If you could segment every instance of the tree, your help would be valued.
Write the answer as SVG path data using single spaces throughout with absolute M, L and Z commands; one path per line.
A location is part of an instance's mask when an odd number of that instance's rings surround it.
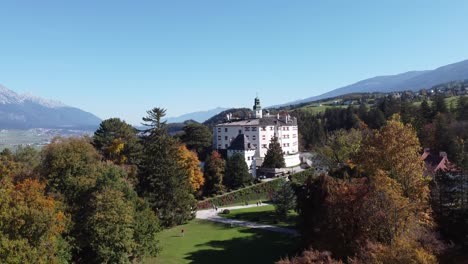
M 208 157 L 205 162 L 204 171 L 205 184 L 204 185 L 204 195 L 210 196 L 216 194 L 220 194 L 224 189 L 223 184 L 223 180 L 225 168 L 225 161 L 222 159 L 220 154 L 216 151 L 212 151 L 212 152 Z
M 236 153 L 231 157 L 229 158 L 226 164 L 224 183 L 228 188 L 233 189 L 237 189 L 251 184 L 253 179 L 251 175 L 249 174 L 247 165 L 242 154 Z
M 118 118 L 111 118 L 101 122 L 99 127 L 94 134 L 93 139 L 93 144 L 100 152 L 106 160 L 109 160 L 119 165 L 124 164 L 134 164 L 138 163 L 139 155 L 140 157 L 141 147 L 137 135 L 138 131 L 130 125 Z
M 422 117 L 425 122 L 426 123 L 430 122 L 432 119 L 434 115 L 433 116 L 433 112 L 427 101 L 428 100 L 423 100 L 420 106 L 420 113 Z
M 434 114 L 441 113 L 447 113 L 448 111 L 447 104 L 446 106 L 445 100 L 445 96 L 442 94 L 437 94 L 434 98 L 434 100 L 432 104 L 433 112 Z
M 187 146 L 187 148 L 196 152 L 201 160 L 204 160 L 206 155 L 208 154 L 208 151 L 212 144 L 212 134 L 210 130 L 207 126 L 200 124 L 194 123 L 190 123 L 183 128 L 184 133 L 181 137 L 181 141 Z
M 144 140 L 143 158 L 139 168 L 140 175 L 139 188 L 140 192 L 148 201 L 151 207 L 156 213 L 164 226 L 171 226 L 184 223 L 194 217 L 195 200 L 192 194 L 189 177 L 186 170 L 180 164 L 178 160 L 179 156 L 178 142 L 167 133 L 165 123 L 161 121 L 165 114 L 165 109 L 157 108 L 148 111 L 148 116 L 143 118 L 148 128 Z
M 200 166 L 200 162 L 195 152 L 188 150 L 184 144 L 179 145 L 179 163 L 185 170 L 188 176 L 192 192 L 195 192 L 201 189 L 206 180 L 203 177 L 203 173 Z
M 275 210 L 277 214 L 281 217 L 286 217 L 289 211 L 296 208 L 296 196 L 294 191 L 290 183 L 286 181 L 284 181 L 282 185 L 280 187 L 274 194 L 272 199 L 275 206 Z
M 67 263 L 70 259 L 68 244 L 62 237 L 68 221 L 66 214 L 61 210 L 62 204 L 51 197 L 45 194 L 45 185 L 38 180 L 28 179 L 14 184 L 11 177 L 2 175 L 0 178 L 0 263 Z
M 272 137 L 271 141 L 263 162 L 262 167 L 267 168 L 283 168 L 286 166 L 283 154 L 283 151 L 277 137 Z
M 99 263 L 131 263 L 130 258 L 132 251 L 135 246 L 133 241 L 134 231 L 132 227 L 133 221 L 134 208 L 131 202 L 125 197 L 124 193 L 111 187 L 105 187 L 100 190 L 94 192 L 89 202 L 91 211 L 90 216 L 87 220 L 88 231 L 90 234 L 90 246 L 95 254 L 95 261 Z
M 420 202 L 420 205 L 427 204 L 428 194 L 428 181 L 423 177 L 424 165 L 420 157 L 421 146 L 414 130 L 410 124 L 404 125 L 400 120 L 398 115 L 394 115 L 385 126 L 364 138 L 360 151 L 356 159 L 356 163 L 360 165 L 362 169 L 370 175 L 375 175 L 378 170 L 386 172 L 400 184 L 404 195 L 412 201 Z
M 362 136 L 361 131 L 354 129 L 350 129 L 349 131 L 343 130 L 338 130 L 331 133 L 328 137 L 323 147 L 317 148 L 317 152 L 321 155 L 327 165 L 331 168 L 335 168 L 340 167 L 349 162 L 358 152 L 361 146 Z

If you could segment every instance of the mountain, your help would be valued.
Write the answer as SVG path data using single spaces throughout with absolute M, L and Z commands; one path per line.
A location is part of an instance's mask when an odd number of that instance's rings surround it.
M 205 125 L 211 127 L 223 122 L 226 120 L 226 116 L 227 114 L 231 114 L 233 119 L 239 118 L 240 119 L 248 118 L 248 117 L 252 116 L 253 113 L 251 109 L 245 108 L 232 108 L 221 112 L 216 115 L 213 116 L 204 122 L 202 123 Z
M 43 128 L 56 128 L 79 129 L 93 129 L 97 127 L 101 121 L 97 116 L 79 109 L 65 105 L 57 101 L 48 100 L 29 94 L 19 94 L 5 87 L 0 85 L 0 129 L 20 129 Z
M 205 111 L 194 112 L 185 114 L 177 117 L 170 117 L 166 119 L 168 124 L 169 123 L 179 123 L 183 122 L 187 120 L 193 120 L 197 122 L 201 123 L 205 121 L 213 116 L 218 114 L 223 111 L 227 110 L 229 108 L 223 108 L 219 107 L 217 108 Z
M 395 75 L 379 76 L 364 80 L 358 82 L 350 85 L 335 89 L 331 91 L 318 96 L 311 97 L 284 104 L 278 106 L 292 105 L 314 101 L 351 93 L 374 92 L 388 92 L 409 90 L 416 91 L 425 88 L 429 88 L 435 85 L 442 83 L 458 80 L 468 79 L 468 59 L 460 62 L 455 63 L 440 67 L 433 70 L 417 71 L 412 71 Z

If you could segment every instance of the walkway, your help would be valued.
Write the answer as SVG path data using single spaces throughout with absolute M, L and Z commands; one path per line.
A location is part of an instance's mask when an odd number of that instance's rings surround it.
M 208 210 L 203 210 L 197 211 L 196 216 L 197 219 L 202 219 L 227 224 L 244 227 L 260 229 L 287 234 L 294 236 L 299 236 L 299 232 L 297 230 L 293 229 L 274 226 L 245 221 L 225 218 L 221 217 L 217 213 L 213 208 Z M 253 207 L 257 207 L 256 203 L 251 205 L 241 206 L 237 206 L 218 208 L 219 213 L 226 209 L 231 210 L 248 208 Z M 265 203 L 259 206 L 269 205 Z

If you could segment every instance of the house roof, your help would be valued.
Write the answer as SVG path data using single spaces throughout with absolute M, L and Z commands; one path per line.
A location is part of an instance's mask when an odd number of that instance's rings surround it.
M 232 142 L 228 150 L 256 150 L 244 134 L 239 134 Z
M 279 119 L 275 116 L 270 116 L 272 117 L 268 117 L 249 119 L 237 120 L 227 121 L 227 122 L 216 125 L 217 126 L 297 126 L 297 119 L 295 118 L 289 118 L 288 122 L 287 123 L 285 118 L 281 118 Z

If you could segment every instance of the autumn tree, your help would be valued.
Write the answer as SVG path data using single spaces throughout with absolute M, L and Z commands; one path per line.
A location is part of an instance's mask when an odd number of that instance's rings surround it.
M 204 195 L 210 196 L 216 194 L 220 194 L 224 189 L 223 184 L 223 180 L 225 168 L 225 162 L 217 151 L 213 151 L 207 158 L 205 162 L 204 169 L 204 177 L 205 181 L 204 188 Z
M 67 263 L 70 259 L 69 248 L 68 244 L 62 236 L 68 222 L 68 218 L 61 208 L 61 203 L 57 201 L 50 196 L 45 194 L 45 185 L 38 180 L 28 179 L 14 184 L 10 176 L 0 176 L 0 263 Z
M 283 151 L 277 137 L 273 137 L 270 142 L 269 145 L 267 152 L 265 155 L 262 165 L 262 167 L 267 168 L 283 168 L 286 166 L 283 154 Z
M 184 168 L 188 176 L 191 188 L 194 193 L 201 189 L 205 181 L 200 165 L 200 161 L 199 161 L 196 153 L 187 149 L 187 148 L 183 143 L 179 147 L 179 156 L 178 160 L 180 165 Z
M 143 155 L 142 161 L 139 167 L 139 188 L 140 192 L 149 202 L 152 208 L 156 213 L 164 226 L 171 226 L 184 223 L 193 217 L 195 205 L 195 200 L 192 194 L 192 189 L 190 185 L 190 180 L 186 170 L 179 162 L 179 151 L 178 142 L 167 133 L 165 121 L 162 121 L 165 115 L 165 109 L 155 108 L 147 112 L 147 116 L 142 119 L 148 128 L 145 133 Z
M 249 173 L 247 165 L 245 161 L 244 156 L 238 153 L 236 153 L 229 158 L 226 164 L 224 180 L 224 184 L 230 189 L 236 189 L 252 184 L 253 178 Z
M 370 175 L 375 175 L 378 170 L 386 172 L 399 183 L 402 189 L 404 196 L 410 198 L 411 201 L 415 201 L 423 204 L 427 203 L 428 193 L 428 184 L 427 180 L 423 178 L 424 165 L 420 157 L 421 147 L 415 131 L 410 124 L 404 125 L 400 120 L 397 114 L 389 120 L 385 126 L 364 138 L 360 151 L 357 157 L 356 161 L 361 167 L 365 171 Z

